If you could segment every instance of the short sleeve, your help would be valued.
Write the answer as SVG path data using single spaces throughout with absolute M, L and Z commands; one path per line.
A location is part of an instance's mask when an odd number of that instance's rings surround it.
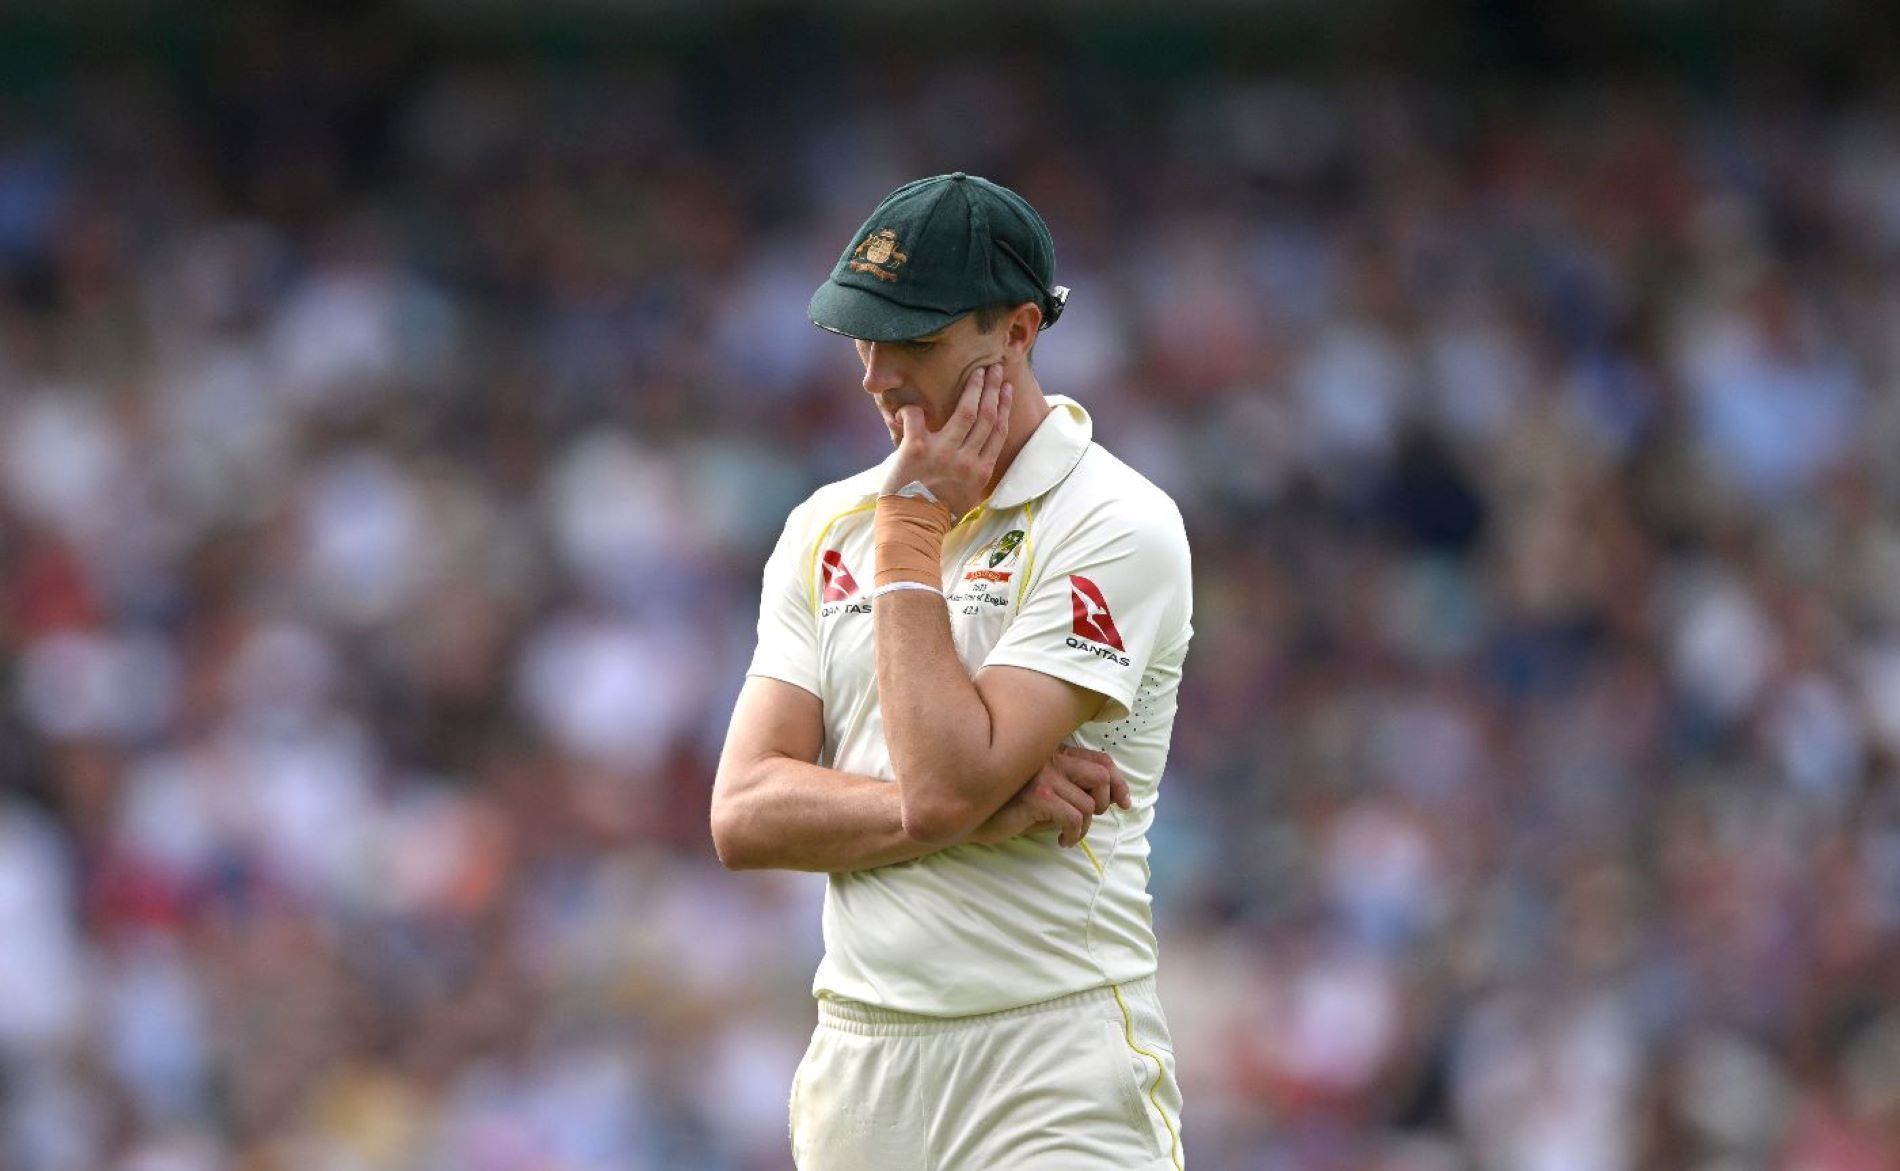
M 775 678 L 819 694 L 817 627 L 806 576 L 808 553 L 800 511 L 794 511 L 765 565 L 755 651 L 747 674 Z
M 1107 696 L 1112 705 L 1097 720 L 1125 719 L 1149 664 L 1183 637 L 1191 623 L 1191 569 L 1185 532 L 1178 512 L 1164 499 L 1138 512 L 1122 503 L 1097 507 L 1071 532 L 1058 535 L 1047 550 L 1039 550 L 1028 594 L 984 664 L 1029 668 Z

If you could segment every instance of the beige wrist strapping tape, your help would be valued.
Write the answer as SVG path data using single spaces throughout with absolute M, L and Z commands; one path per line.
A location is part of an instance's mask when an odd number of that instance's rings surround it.
M 876 571 L 874 581 L 879 587 L 895 582 L 912 582 L 938 588 L 942 579 L 941 559 L 943 539 L 953 526 L 954 518 L 944 505 L 909 496 L 883 495 L 878 498 L 874 522 Z

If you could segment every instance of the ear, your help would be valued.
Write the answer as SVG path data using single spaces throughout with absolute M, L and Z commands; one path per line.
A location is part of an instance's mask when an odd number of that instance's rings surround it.
M 1042 312 L 1040 306 L 1033 302 L 1025 302 L 1016 306 L 1005 319 L 1005 348 L 1013 356 L 1020 356 L 1027 353 L 1036 340 L 1042 323 Z

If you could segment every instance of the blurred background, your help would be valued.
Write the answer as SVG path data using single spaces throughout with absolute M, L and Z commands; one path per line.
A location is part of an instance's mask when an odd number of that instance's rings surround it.
M 1154 892 L 1196 1171 L 1893 1171 L 1900 1166 L 1900 72 L 1900 17 L 1890 5 L 1677 0 L 994 4 L 78 3 L 0 12 L 0 1167 L 8 1171 L 785 1171 L 785 1091 L 809 1032 L 822 877 L 723 872 L 706 833 L 713 763 L 752 643 L 761 563 L 790 505 L 888 448 L 846 344 L 807 325 L 803 304 L 867 209 L 904 179 L 963 168 L 1016 186 L 1051 222 L 1072 307 L 1037 351 L 1043 383 L 1088 405 L 1101 440 L 1175 495 L 1195 545 L 1198 621 L 1155 838 Z

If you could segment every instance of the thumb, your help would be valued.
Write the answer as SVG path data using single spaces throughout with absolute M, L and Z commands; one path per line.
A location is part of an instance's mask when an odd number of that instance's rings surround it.
M 894 413 L 899 424 L 900 442 L 912 438 L 920 440 L 926 431 L 924 412 L 919 406 L 913 404 L 901 407 Z

